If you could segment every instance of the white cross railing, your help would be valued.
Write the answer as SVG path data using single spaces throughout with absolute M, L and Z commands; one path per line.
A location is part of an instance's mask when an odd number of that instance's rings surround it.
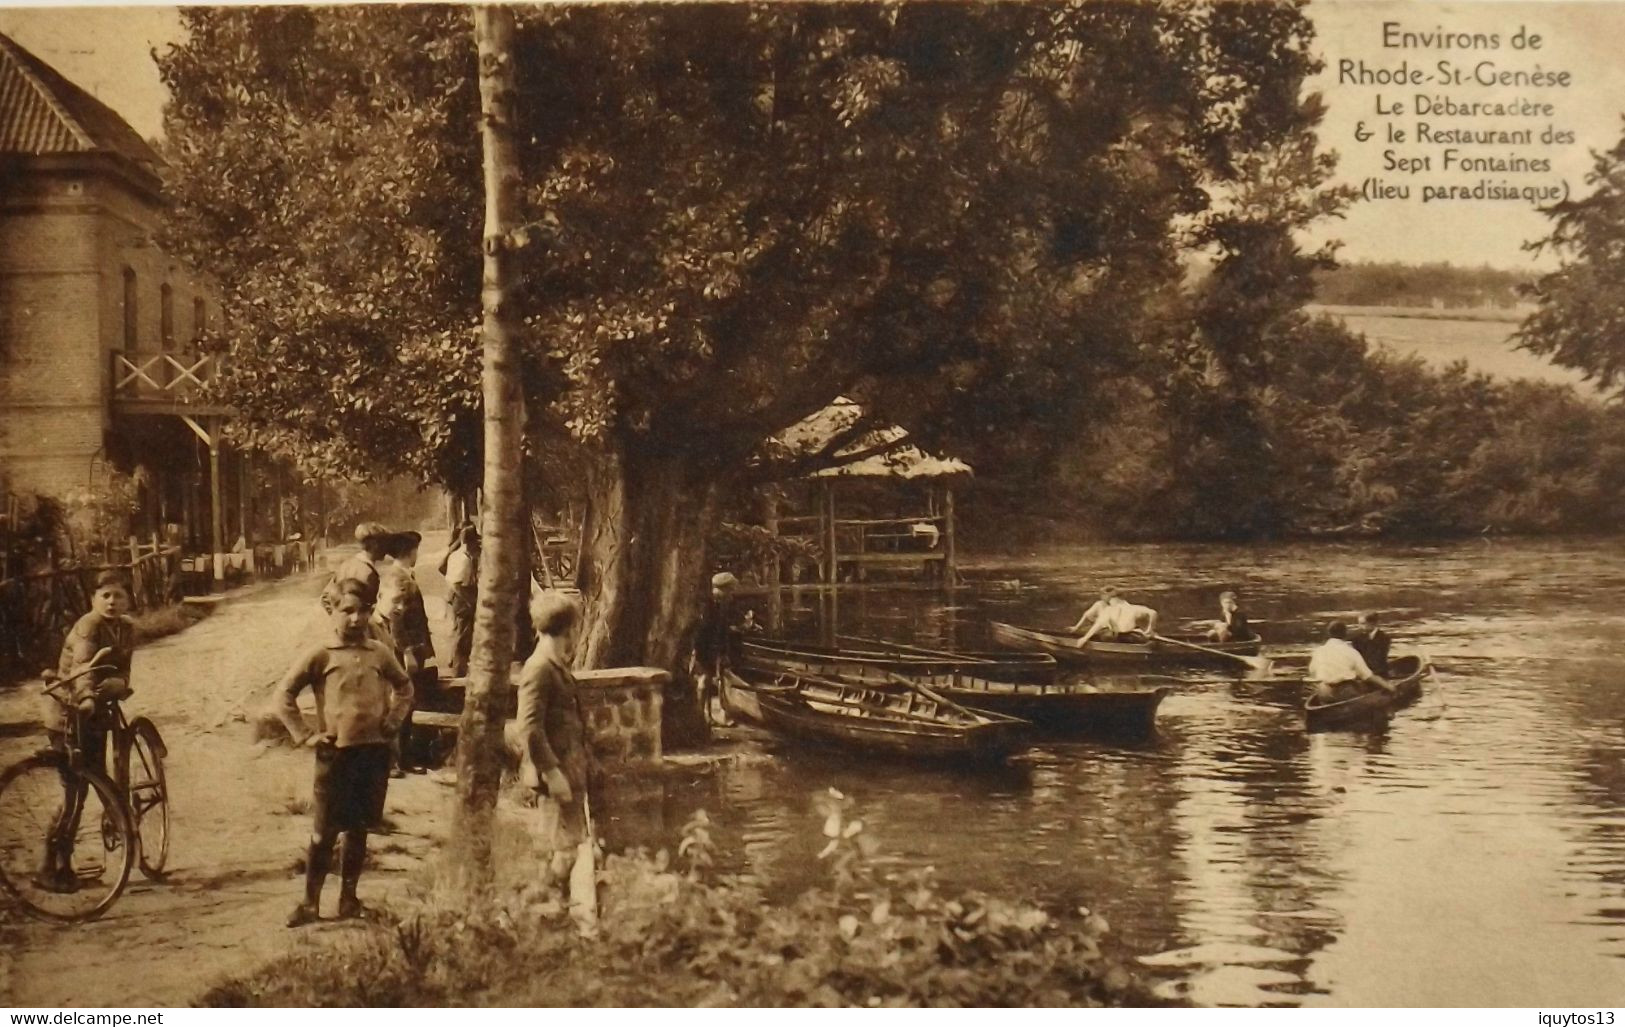
M 189 352 L 128 353 L 115 349 L 112 353 L 113 392 L 115 397 L 126 399 L 158 399 L 181 401 L 189 398 L 213 378 L 219 363 L 214 355 Z

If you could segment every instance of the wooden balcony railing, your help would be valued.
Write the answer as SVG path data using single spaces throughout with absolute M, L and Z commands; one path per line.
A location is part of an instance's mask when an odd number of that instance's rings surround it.
M 201 354 L 194 351 L 130 351 L 114 350 L 111 355 L 112 367 L 113 397 L 115 401 L 173 405 L 198 404 L 203 387 L 213 380 L 219 369 L 220 357 L 210 354 Z

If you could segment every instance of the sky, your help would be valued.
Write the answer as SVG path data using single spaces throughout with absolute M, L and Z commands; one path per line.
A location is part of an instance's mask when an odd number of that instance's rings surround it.
M 1361 202 L 1314 233 L 1314 241 L 1341 240 L 1343 260 L 1434 261 L 1524 269 L 1551 267 L 1552 257 L 1536 259 L 1522 245 L 1545 234 L 1547 221 L 1529 202 L 1484 200 L 1420 202 L 1422 185 L 1471 185 L 1482 179 L 1515 184 L 1562 185 L 1582 193 L 1591 150 L 1610 148 L 1620 139 L 1625 111 L 1625 60 L 1620 60 L 1618 39 L 1625 36 L 1625 2 L 1550 0 L 1543 2 L 1428 2 L 1424 0 L 1313 0 L 1309 8 L 1326 68 L 1308 87 L 1323 94 L 1328 108 L 1321 143 L 1340 154 L 1339 180 L 1357 187 L 1371 178 L 1411 187 L 1411 198 Z M 174 6 L 106 8 L 0 7 L 0 29 L 120 112 L 144 137 L 159 134 L 165 93 L 150 53 L 179 39 L 183 29 Z M 1441 172 L 1444 145 L 1414 145 L 1416 121 L 1438 128 L 1530 128 L 1538 135 L 1548 124 L 1575 135 L 1573 144 L 1557 146 L 1458 146 L 1460 153 L 1551 159 L 1549 173 Z M 1369 71 L 1392 72 L 1403 60 L 1408 70 L 1436 74 L 1437 61 L 1448 60 L 1470 76 L 1479 61 L 1491 61 L 1499 71 L 1568 71 L 1569 87 L 1483 86 L 1469 82 L 1448 90 L 1436 84 L 1388 86 L 1349 81 L 1341 62 L 1364 60 Z M 1417 94 L 1483 102 L 1522 98 L 1554 106 L 1553 116 L 1519 119 L 1422 116 L 1413 111 Z M 1496 34 L 1499 46 L 1493 50 L 1384 47 L 1385 22 L 1397 22 L 1397 32 Z M 1385 150 L 1400 158 L 1429 157 L 1434 167 L 1410 174 L 1383 168 Z M 1389 144 L 1383 136 L 1389 124 L 1412 135 L 1411 146 Z M 1542 37 L 1539 49 L 1512 47 L 1520 28 Z M 1378 115 L 1379 96 L 1385 110 L 1402 103 L 1405 115 Z M 1377 134 L 1361 142 L 1354 137 L 1360 128 Z

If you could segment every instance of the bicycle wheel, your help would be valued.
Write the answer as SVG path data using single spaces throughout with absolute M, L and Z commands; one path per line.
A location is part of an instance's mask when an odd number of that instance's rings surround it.
M 145 718 L 136 718 L 124 734 L 118 758 L 118 780 L 127 798 L 138 843 L 138 864 L 144 876 L 153 881 L 162 877 L 169 846 L 170 804 L 162 760 L 167 750 L 155 726 Z
M 28 758 L 0 773 L 0 883 L 30 915 L 57 922 L 82 922 L 101 916 L 124 891 L 135 857 L 135 834 L 120 792 L 106 777 L 92 771 L 69 771 L 61 755 L 47 753 Z M 58 847 L 61 872 L 51 879 L 43 877 L 47 845 L 66 809 L 70 788 L 84 792 L 73 829 L 62 834 Z

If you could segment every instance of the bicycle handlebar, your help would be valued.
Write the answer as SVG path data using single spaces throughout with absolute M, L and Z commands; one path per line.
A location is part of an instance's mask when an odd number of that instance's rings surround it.
M 43 690 L 46 694 L 57 692 L 77 679 L 98 671 L 116 669 L 116 665 L 110 664 L 93 664 L 65 678 L 58 677 L 51 671 L 45 671 L 47 683 Z

